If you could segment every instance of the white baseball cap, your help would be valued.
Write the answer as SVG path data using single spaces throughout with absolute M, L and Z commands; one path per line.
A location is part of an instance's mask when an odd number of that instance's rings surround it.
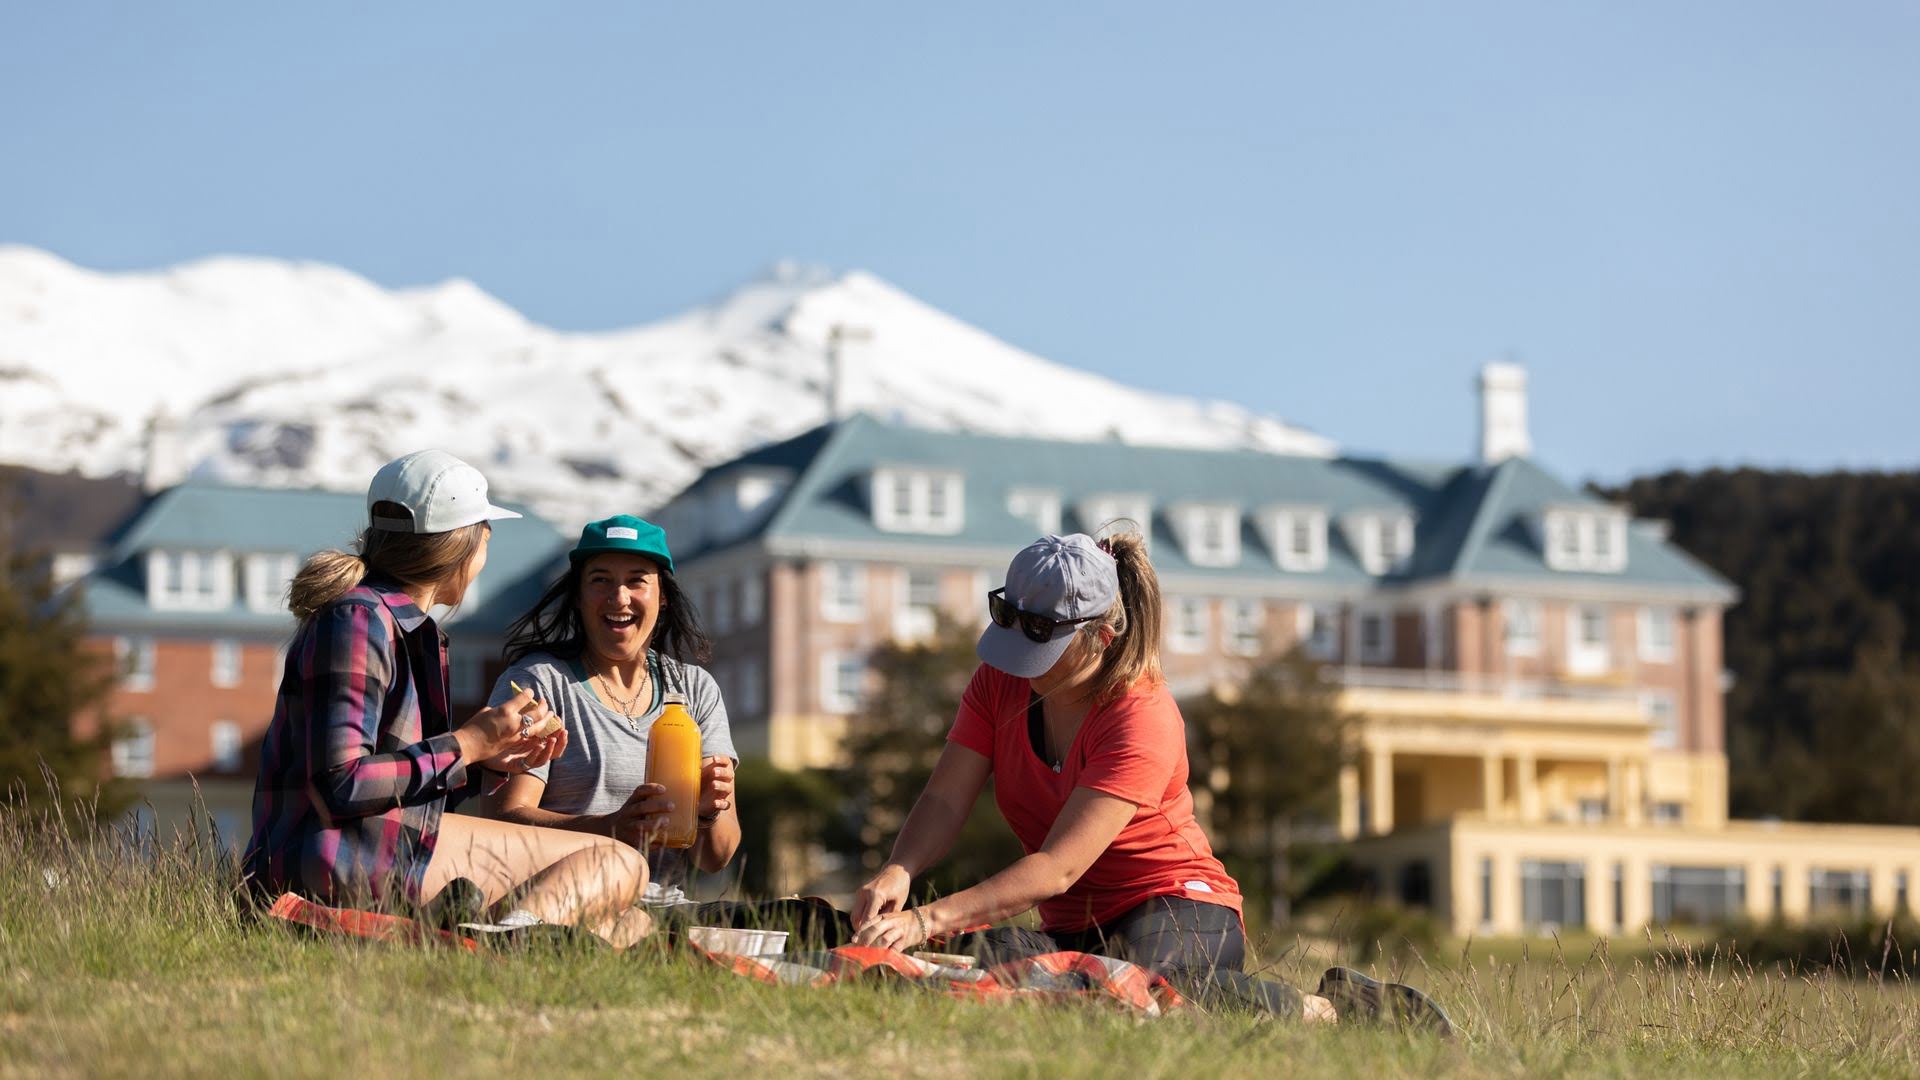
M 369 513 L 377 502 L 390 502 L 407 508 L 409 517 L 372 516 L 372 526 L 383 530 L 423 534 L 443 533 L 482 522 L 520 518 L 521 514 L 489 503 L 487 482 L 478 470 L 443 450 L 421 450 L 391 461 L 377 472 L 368 489 Z

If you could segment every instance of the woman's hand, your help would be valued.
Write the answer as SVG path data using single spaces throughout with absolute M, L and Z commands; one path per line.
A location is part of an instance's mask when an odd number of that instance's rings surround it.
M 931 927 L 924 907 L 893 912 L 870 920 L 856 932 L 854 944 L 904 951 L 926 942 Z
M 903 910 L 911 883 L 911 876 L 904 867 L 896 863 L 888 863 L 877 875 L 858 890 L 855 896 L 851 921 L 856 930 L 862 930 L 871 920 Z
M 698 814 L 704 818 L 712 818 L 734 805 L 735 765 L 730 758 L 723 756 L 706 757 L 702 762 L 701 787 Z
M 655 836 L 664 831 L 667 824 L 666 818 L 675 807 L 663 784 L 648 783 L 638 786 L 621 807 L 606 815 L 608 833 L 616 839 L 644 851 L 651 845 Z
M 545 704 L 535 701 L 531 690 L 523 690 L 507 701 L 478 711 L 453 733 L 462 747 L 463 759 L 469 763 L 486 762 L 509 754 L 526 755 L 534 750 L 536 744 L 549 741 L 551 736 L 537 737 L 529 734 L 550 720 L 552 714 Z
M 548 736 L 534 736 L 520 748 L 509 750 L 482 763 L 485 767 L 495 772 L 509 774 L 519 774 L 541 767 L 558 758 L 564 753 L 568 740 L 566 729 L 561 727 Z

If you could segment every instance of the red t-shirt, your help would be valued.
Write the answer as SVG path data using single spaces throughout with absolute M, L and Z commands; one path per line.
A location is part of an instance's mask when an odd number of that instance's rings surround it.
M 983 665 L 973 674 L 948 740 L 986 756 L 991 763 L 996 799 L 1002 814 L 1027 852 L 1039 851 L 1074 788 L 1091 788 L 1135 805 L 1134 817 L 1071 888 L 1038 906 L 1048 931 L 1078 931 L 1109 923 L 1154 896 L 1178 896 L 1241 910 L 1240 889 L 1217 859 L 1193 814 L 1183 717 L 1163 684 L 1140 686 L 1114 701 L 1093 707 L 1082 722 L 1058 774 L 1034 752 L 1027 729 L 1030 682 Z

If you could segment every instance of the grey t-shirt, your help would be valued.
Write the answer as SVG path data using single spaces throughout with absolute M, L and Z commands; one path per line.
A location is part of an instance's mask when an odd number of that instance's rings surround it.
M 488 702 L 494 706 L 514 697 L 510 681 L 531 690 L 561 716 L 568 734 L 568 745 L 560 758 L 529 773 L 545 781 L 540 807 L 564 814 L 603 814 L 618 809 L 646 779 L 650 727 L 663 711 L 665 691 L 681 694 L 701 733 L 701 755 L 737 758 L 720 692 L 713 677 L 703 669 L 649 651 L 648 662 L 653 673 L 654 699 L 646 714 L 630 719 L 607 707 L 596 694 L 583 666 L 542 653 L 529 654 L 501 675 Z M 649 853 L 649 880 L 643 901 L 648 904 L 678 903 L 686 899 L 683 889 L 690 867 L 688 850 L 657 848 Z

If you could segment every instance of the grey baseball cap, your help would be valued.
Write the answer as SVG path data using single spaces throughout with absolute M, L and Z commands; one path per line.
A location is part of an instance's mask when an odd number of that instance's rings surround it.
M 369 513 L 377 502 L 392 502 L 408 509 L 410 517 L 372 516 L 373 526 L 390 531 L 430 534 L 447 532 L 485 521 L 521 518 L 521 514 L 489 503 L 487 483 L 479 471 L 451 454 L 441 450 L 422 450 L 403 456 L 380 468 L 368 488 Z
M 1009 564 L 1005 580 L 1005 596 L 1017 609 L 1061 622 L 1088 619 L 1105 614 L 1120 600 L 1116 561 L 1087 534 L 1074 534 L 1066 536 L 1047 535 L 1022 549 Z M 1085 625 L 1057 626 L 1048 640 L 1037 643 L 1027 636 L 1018 621 L 1009 628 L 990 622 L 977 644 L 977 656 L 990 666 L 1016 677 L 1033 678 L 1049 671 L 1071 644 L 1075 633 Z

